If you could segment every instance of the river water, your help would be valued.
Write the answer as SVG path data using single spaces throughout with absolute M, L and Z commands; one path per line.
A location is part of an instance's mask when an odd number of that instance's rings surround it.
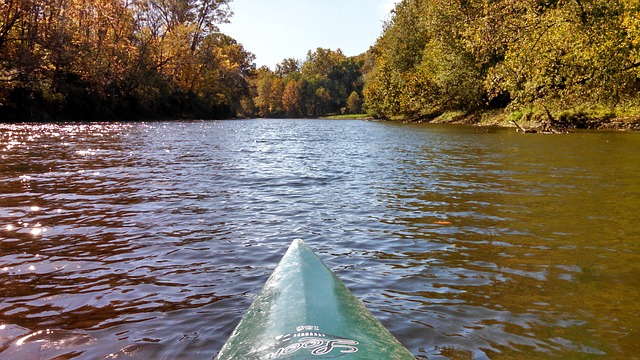
M 580 358 L 639 358 L 640 349 L 640 133 L 586 132 L 555 136 L 519 134 L 507 129 L 326 120 L 246 120 L 236 121 L 87 124 L 0 124 L 0 359 L 213 359 L 293 239 L 302 238 L 365 305 L 417 358 L 443 359 Z

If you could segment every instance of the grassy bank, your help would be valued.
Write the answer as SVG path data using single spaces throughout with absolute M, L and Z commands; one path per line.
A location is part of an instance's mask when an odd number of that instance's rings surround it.
M 530 108 L 514 110 L 508 110 L 502 109 L 471 113 L 457 112 L 446 112 L 430 119 L 421 119 L 420 122 L 475 125 L 482 126 L 492 126 L 511 127 L 534 132 L 560 131 L 564 132 L 576 129 L 632 131 L 640 131 L 640 107 L 629 106 L 617 108 L 575 109 L 555 112 L 537 108 Z
M 319 118 L 321 119 L 338 120 L 370 120 L 374 118 L 367 114 L 345 114 L 343 115 L 334 115 L 322 117 Z

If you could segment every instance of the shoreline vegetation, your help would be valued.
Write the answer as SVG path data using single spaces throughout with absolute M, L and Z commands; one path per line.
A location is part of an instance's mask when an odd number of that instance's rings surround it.
M 0 121 L 130 121 L 152 119 L 309 118 L 383 120 L 514 127 L 521 132 L 561 133 L 576 129 L 603 129 L 640 131 L 640 2 L 633 0 L 475 0 L 455 2 L 424 0 L 405 0 L 397 2 L 374 45 L 363 54 L 348 57 L 339 50 L 318 48 L 308 52 L 305 60 L 286 58 L 273 69 L 255 67 L 255 56 L 234 39 L 220 32 L 217 25 L 231 20 L 231 1 L 156 0 L 95 2 L 76 0 L 45 4 L 44 0 L 9 0 L 0 4 Z
M 530 112 L 523 113 L 519 112 L 511 113 L 504 110 L 496 110 L 480 113 L 467 114 L 462 112 L 447 112 L 434 117 L 408 120 L 403 118 L 391 119 L 381 119 L 373 117 L 368 114 L 354 114 L 325 116 L 318 119 L 337 120 L 391 121 L 397 121 L 407 123 L 420 123 L 443 124 L 490 127 L 514 128 L 517 132 L 530 133 L 566 133 L 576 129 L 591 130 L 640 131 L 640 115 L 631 114 L 626 116 L 618 115 L 611 113 L 603 113 L 571 112 L 560 115 L 560 119 L 556 121 L 555 125 L 551 125 L 546 114 Z
M 493 126 L 509 128 L 515 128 L 517 132 L 530 133 L 566 133 L 576 129 L 593 130 L 640 131 L 640 113 L 618 114 L 611 112 L 604 112 L 568 111 L 559 114 L 558 118 L 550 119 L 546 113 L 529 110 L 524 112 L 518 111 L 511 112 L 501 109 L 478 113 L 450 112 L 443 113 L 431 118 L 426 118 L 407 120 L 401 119 L 397 120 L 409 123 L 422 123 L 468 125 L 473 126 Z

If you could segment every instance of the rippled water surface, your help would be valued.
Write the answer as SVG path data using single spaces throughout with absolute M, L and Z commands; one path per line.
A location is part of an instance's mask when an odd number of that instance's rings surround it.
M 293 239 L 302 238 L 417 358 L 445 359 L 490 358 L 639 358 L 640 346 L 640 133 L 581 133 L 558 136 L 523 135 L 506 130 L 351 121 L 251 120 L 246 121 L 121 124 L 0 125 L 0 359 L 130 359 L 213 359 Z

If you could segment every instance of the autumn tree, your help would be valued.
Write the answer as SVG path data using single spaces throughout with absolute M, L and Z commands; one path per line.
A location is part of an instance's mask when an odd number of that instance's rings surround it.
M 254 98 L 254 102 L 257 108 L 259 117 L 283 117 L 285 110 L 283 104 L 283 97 L 285 90 L 285 84 L 283 79 L 279 77 L 266 67 L 262 67 L 258 71 L 255 81 L 256 91 L 256 97 Z
M 4 119 L 20 119 L 25 112 L 35 118 L 75 118 L 112 117 L 122 114 L 137 116 L 164 116 L 174 114 L 187 114 L 203 116 L 227 116 L 235 112 L 252 108 L 248 80 L 253 74 L 253 56 L 232 39 L 219 33 L 217 24 L 226 21 L 230 13 L 227 0 L 70 0 L 60 1 L 38 0 L 5 0 L 0 5 L 0 111 Z
M 287 117 L 300 117 L 304 115 L 304 110 L 303 112 L 304 105 L 302 97 L 302 93 L 300 83 L 295 80 L 290 80 L 287 84 L 284 91 L 282 101 L 284 110 Z

